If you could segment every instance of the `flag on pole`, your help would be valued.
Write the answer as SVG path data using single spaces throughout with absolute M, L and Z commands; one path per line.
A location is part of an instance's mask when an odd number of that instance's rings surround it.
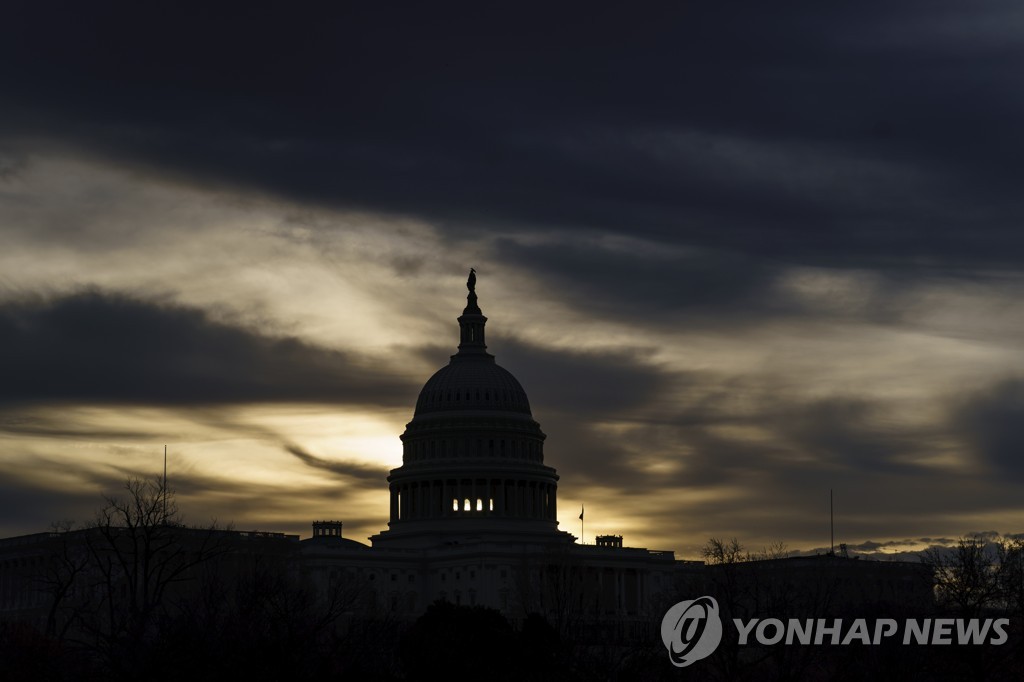
M 579 519 L 582 520 L 584 519 L 584 508 L 582 504 L 581 506 L 581 512 L 579 516 Z

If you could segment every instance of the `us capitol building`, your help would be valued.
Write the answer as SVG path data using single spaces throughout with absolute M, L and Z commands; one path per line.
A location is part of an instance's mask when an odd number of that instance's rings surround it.
M 459 347 L 448 363 L 427 380 L 416 402 L 414 414 L 402 435 L 404 463 L 388 475 L 390 506 L 389 528 L 371 537 L 372 547 L 343 537 L 341 521 L 315 521 L 312 538 L 301 543 L 302 563 L 308 576 L 326 587 L 331 581 L 362 579 L 369 585 L 369 598 L 377 607 L 417 615 L 435 600 L 497 608 L 509 617 L 568 609 L 598 617 L 649 618 L 663 606 L 657 595 L 667 589 L 680 565 L 700 562 L 676 562 L 673 552 L 623 547 L 621 536 L 598 536 L 596 545 L 577 544 L 574 536 L 557 528 L 557 472 L 543 460 L 545 435 L 532 413 L 526 392 L 514 376 L 495 362 L 485 343 L 486 321 L 477 301 L 475 272 L 469 272 L 467 304 L 459 319 Z
M 370 538 L 371 546 L 343 536 L 343 521 L 314 521 L 312 538 L 284 534 L 222 530 L 204 532 L 165 522 L 152 527 L 94 527 L 0 539 L 0 622 L 25 622 L 49 633 L 59 609 L 69 607 L 77 618 L 148 584 L 133 570 L 140 531 L 161 537 L 160 552 L 144 558 L 184 568 L 213 541 L 217 549 L 212 560 L 228 586 L 253 566 L 273 562 L 329 602 L 342 593 L 352 600 L 350 614 L 413 621 L 435 602 L 495 608 L 511 621 L 539 614 L 564 631 L 565 625 L 629 637 L 645 637 L 680 594 L 723 593 L 743 583 L 757 600 L 800 592 L 809 610 L 826 593 L 832 605 L 876 603 L 930 603 L 932 583 L 920 564 L 870 562 L 825 555 L 745 562 L 742 567 L 676 560 L 673 552 L 624 547 L 621 535 L 597 536 L 595 544 L 577 544 L 577 538 L 557 527 L 557 472 L 543 460 L 545 436 L 532 413 L 527 395 L 515 377 L 496 363 L 485 343 L 486 318 L 477 303 L 475 272 L 469 272 L 467 305 L 458 319 L 460 333 L 457 353 L 425 383 L 403 435 L 403 464 L 388 475 L 390 514 L 388 528 Z M 200 565 L 174 579 L 174 590 L 199 590 Z M 128 561 L 121 572 L 101 570 L 115 557 Z

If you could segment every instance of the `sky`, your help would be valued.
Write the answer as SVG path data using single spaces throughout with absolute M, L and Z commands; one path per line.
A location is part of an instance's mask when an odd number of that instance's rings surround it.
M 559 470 L 559 527 L 579 535 L 579 507 L 586 505 L 586 534 L 623 533 L 627 545 L 671 550 L 693 560 L 709 537 L 736 538 L 751 550 L 777 542 L 806 553 L 829 547 L 829 490 L 835 496 L 836 540 L 862 553 L 901 556 L 972 533 L 1024 533 L 1024 274 L 1024 88 L 1024 7 L 1012 0 L 873 2 L 819 3 L 493 4 L 375 3 L 254 7 L 249 4 L 7 2 L 0 28 L 0 537 L 39 532 L 67 519 L 85 523 L 128 476 L 156 476 L 168 446 L 170 480 L 187 520 L 309 535 L 311 520 L 341 519 L 345 536 L 364 541 L 388 523 L 387 471 L 401 465 L 401 434 L 424 382 L 455 350 L 468 270 L 475 266 L 490 352 L 522 382 L 546 437 L 545 462 Z

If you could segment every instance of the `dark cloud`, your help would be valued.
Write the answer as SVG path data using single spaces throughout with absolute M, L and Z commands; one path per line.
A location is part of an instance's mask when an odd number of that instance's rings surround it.
M 67 413 L 58 414 L 45 410 L 19 410 L 8 408 L 0 412 L 0 433 L 8 434 L 12 436 L 38 436 L 79 440 L 117 441 L 134 440 L 150 440 L 153 436 L 152 431 L 133 429 L 102 427 L 71 419 Z
M 0 478 L 0 537 L 48 531 L 54 524 L 66 522 L 83 522 L 91 520 L 103 502 L 97 490 L 78 486 L 68 489 L 61 489 L 41 484 L 35 480 L 20 476 L 8 466 L 4 466 Z M 116 487 L 116 480 L 112 477 L 105 481 L 109 485 L 108 490 L 113 491 Z
M 120 5 L 99 8 L 72 3 L 14 3 L 0 32 L 1 125 L 8 138 L 50 140 L 194 181 L 244 187 L 332 205 L 355 205 L 428 216 L 449 231 L 498 225 L 531 229 L 583 226 L 786 262 L 866 267 L 985 267 L 1020 264 L 1020 231 L 1009 229 L 1022 215 L 1019 121 L 1024 110 L 1015 82 L 1024 62 L 1017 7 L 1006 0 L 966 3 L 945 0 L 931 3 L 833 3 L 784 8 L 748 2 L 741 9 L 704 3 L 621 9 L 588 7 L 585 20 L 574 9 L 545 7 L 542 15 L 529 9 L 337 6 L 293 14 L 247 8 Z
M 6 149 L 0 146 L 0 182 L 10 181 L 20 177 L 28 165 L 27 155 L 23 152 Z
M 805 548 L 828 538 L 830 489 L 834 491 L 838 538 L 907 537 L 924 529 L 946 530 L 957 514 L 997 514 L 1016 507 L 1019 493 L 1012 480 L 967 466 L 956 475 L 929 461 L 929 445 L 949 437 L 945 423 L 928 426 L 900 424 L 887 402 L 853 394 L 806 401 L 768 383 L 758 388 L 750 379 L 731 383 L 727 377 L 706 377 L 683 401 L 672 395 L 655 419 L 649 407 L 637 414 L 622 412 L 613 437 L 575 413 L 542 420 L 549 437 L 546 447 L 547 459 L 564 478 L 559 491 L 584 499 L 604 498 L 613 490 L 615 514 L 642 520 L 648 536 L 664 539 L 658 545 L 675 546 L 674 532 L 687 536 L 738 535 L 747 542 L 762 538 L 783 540 L 792 545 Z M 728 385 L 745 398 L 737 404 L 722 387 Z M 666 415 L 666 407 L 675 408 L 674 417 Z M 667 494 L 674 502 L 658 504 Z
M 586 241 L 569 241 L 523 244 L 510 239 L 501 239 L 495 245 L 495 256 L 501 262 L 513 265 L 541 278 L 561 296 L 590 311 L 643 320 L 651 326 L 679 323 L 679 313 L 687 314 L 689 323 L 697 322 L 693 315 L 712 317 L 720 324 L 730 317 L 789 313 L 795 304 L 771 290 L 783 271 L 780 266 L 742 254 L 696 251 L 684 254 L 666 254 L 651 246 L 647 250 L 608 246 Z
M 621 438 L 610 438 L 585 417 L 561 416 L 554 415 L 550 418 L 540 417 L 542 426 L 548 437 L 545 444 L 545 461 L 548 465 L 556 467 L 561 478 L 559 485 L 560 494 L 585 499 L 586 491 L 591 485 L 614 490 L 618 496 L 617 505 L 622 505 L 625 497 L 641 491 L 649 492 L 665 487 L 663 477 L 653 476 L 638 468 L 634 462 L 632 448 L 638 444 Z
M 0 403 L 61 402 L 116 403 L 189 406 L 231 403 L 285 402 L 314 402 L 388 406 L 412 404 L 416 388 L 399 371 L 389 373 L 385 366 L 354 354 L 320 348 L 293 337 L 265 335 L 258 331 L 216 321 L 199 309 L 141 300 L 122 294 L 91 291 L 58 297 L 0 303 L 0 346 L 5 350 L 0 360 Z M 8 427 L 32 429 L 31 423 Z
M 1007 378 L 978 393 L 965 397 L 954 407 L 951 420 L 953 429 L 980 459 L 990 465 L 998 477 L 1007 477 L 1018 482 L 1024 480 L 1024 381 L 1016 378 Z
M 599 419 L 628 413 L 653 405 L 675 382 L 685 379 L 684 375 L 660 366 L 652 361 L 653 349 L 575 350 L 545 348 L 514 339 L 502 339 L 494 347 L 501 350 L 497 361 L 511 371 L 520 380 L 540 414 L 558 412 L 571 412 L 586 419 Z
M 287 444 L 284 449 L 308 466 L 318 469 L 327 471 L 346 479 L 354 479 L 356 483 L 364 487 L 380 489 L 383 493 L 388 472 L 386 468 L 345 461 L 326 459 L 313 455 L 297 445 Z
M 827 325 L 842 322 L 896 325 L 907 323 L 921 309 L 921 286 L 954 285 L 964 290 L 968 281 L 979 296 L 1005 292 L 1007 279 L 975 273 L 934 272 L 926 276 L 918 272 L 902 272 L 889 268 L 838 272 L 829 268 L 801 268 L 773 257 L 701 248 L 677 248 L 660 243 L 623 240 L 575 240 L 568 237 L 521 241 L 508 237 L 496 239 L 492 246 L 494 260 L 527 272 L 578 311 L 650 329 L 711 329 L 728 330 L 764 322 L 815 323 Z
M 790 442 L 795 451 L 812 454 L 822 462 L 830 462 L 841 468 L 869 470 L 877 474 L 899 473 L 906 474 L 922 473 L 922 468 L 909 461 L 918 454 L 924 442 L 919 431 L 889 425 L 884 405 L 861 398 L 840 397 L 824 399 L 807 404 L 785 407 L 765 421 L 764 426 L 774 425 L 782 437 Z
M 886 404 L 855 396 L 833 397 L 810 401 L 792 396 L 770 382 L 758 387 L 749 380 L 735 381 L 723 376 L 709 376 L 690 386 L 689 395 L 671 397 L 661 408 L 659 416 L 626 414 L 620 416 L 631 427 L 618 438 L 630 445 L 624 463 L 628 467 L 645 453 L 655 453 L 678 466 L 674 474 L 643 472 L 601 472 L 630 492 L 640 494 L 651 486 L 676 486 L 694 491 L 755 480 L 780 495 L 797 494 L 804 488 L 826 490 L 837 481 L 854 477 L 864 480 L 940 476 L 938 472 L 918 463 L 923 446 L 934 433 L 889 423 Z M 730 390 L 745 398 L 738 402 Z

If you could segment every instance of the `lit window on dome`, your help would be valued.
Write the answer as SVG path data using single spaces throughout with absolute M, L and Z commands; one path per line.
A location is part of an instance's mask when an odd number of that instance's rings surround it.
M 476 511 L 482 511 L 483 509 L 482 499 L 478 498 L 477 497 L 476 504 Z
M 467 499 L 464 499 L 463 511 L 471 511 L 471 504 L 470 499 L 466 498 Z
M 452 502 L 453 506 L 453 508 L 452 506 L 453 511 L 459 511 L 459 507 L 458 500 L 453 498 Z

